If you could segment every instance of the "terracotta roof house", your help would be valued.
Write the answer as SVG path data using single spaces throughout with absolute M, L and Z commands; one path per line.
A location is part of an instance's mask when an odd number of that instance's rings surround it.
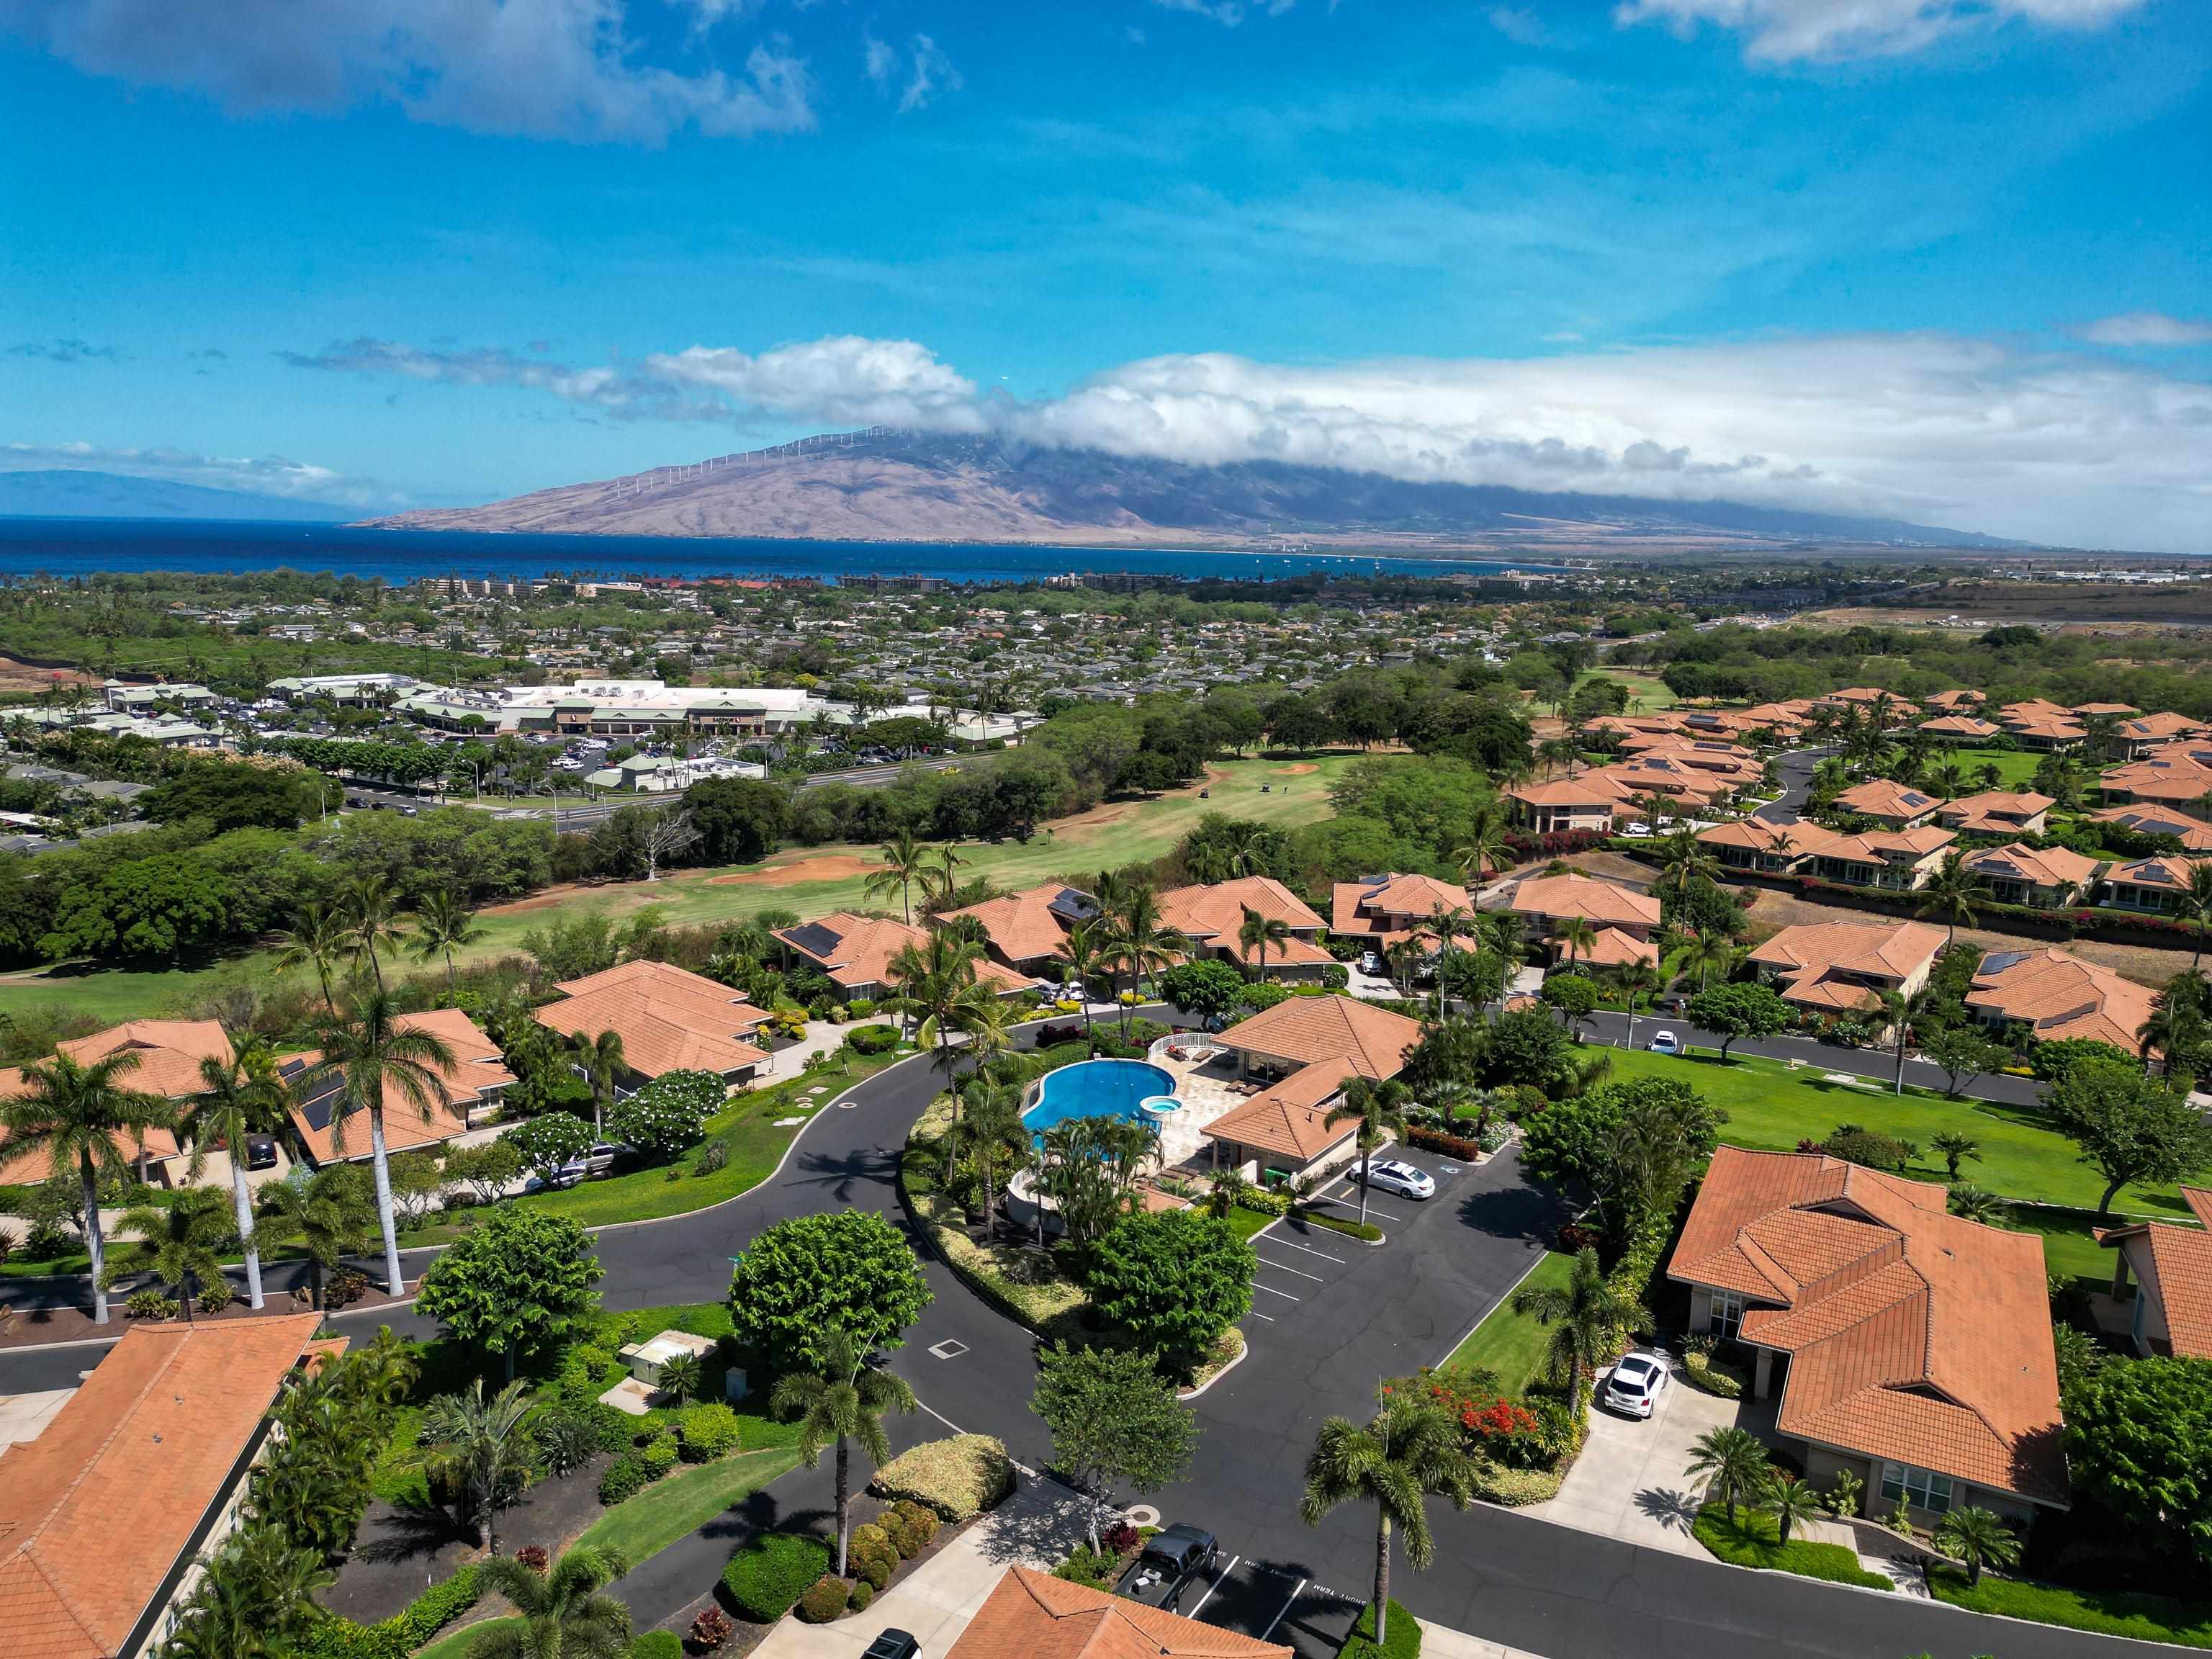
M 1009 1566 L 943 1659 L 1293 1659 L 1291 1650 L 1018 1565 Z
M 1056 965 L 1070 928 L 1095 921 L 1100 912 L 1094 897 L 1082 890 L 1056 883 L 1017 891 L 959 909 L 940 913 L 937 919 L 940 924 L 956 918 L 971 919 L 981 927 L 992 959 L 1015 971 L 1034 978 L 1049 976 L 1060 981 L 1066 975 Z
M 2212 1358 L 2212 1192 L 2184 1185 L 2180 1194 L 2200 1224 L 2193 1227 L 2160 1222 L 2105 1229 L 2096 1234 L 2100 1245 L 2118 1251 L 2111 1296 L 2127 1314 L 2126 1330 L 2139 1355 Z
M 2100 786 L 2106 805 L 2142 804 L 2162 805 L 2181 811 L 2201 819 L 2207 817 L 2204 799 L 2212 793 L 2212 769 L 2189 758 L 2160 754 L 2107 769 L 2101 775 Z
M 2159 711 L 2121 720 L 2116 732 L 2130 758 L 2139 758 L 2156 746 L 2179 740 L 2204 737 L 2210 730 L 2203 722 L 2168 711 Z
M 1254 1167 L 1249 1177 L 1271 1183 L 1335 1166 L 1352 1156 L 1357 1126 L 1348 1121 L 1330 1127 L 1324 1119 L 1348 1082 L 1357 1076 L 1380 1081 L 1395 1075 L 1421 1034 L 1419 1022 L 1346 996 L 1294 996 L 1226 1030 L 1218 1040 L 1235 1054 L 1239 1072 L 1267 1081 L 1269 1086 L 1210 1121 L 1199 1133 L 1211 1143 L 1214 1166 Z
M 1318 941 L 1326 922 L 1279 880 L 1256 875 L 1219 883 L 1174 888 L 1160 894 L 1159 905 L 1164 921 L 1192 939 L 1197 955 L 1285 977 L 1313 979 L 1335 960 Z M 1247 908 L 1269 919 L 1282 921 L 1290 930 L 1290 937 L 1258 951 L 1247 962 L 1238 939 Z
M 403 1031 L 428 1031 L 445 1043 L 454 1062 L 439 1074 L 444 1094 L 427 1118 L 392 1085 L 386 1087 L 383 1103 L 386 1150 L 393 1152 L 441 1144 L 465 1133 L 491 1114 L 516 1079 L 506 1065 L 501 1050 L 465 1013 L 453 1008 L 401 1014 L 392 1023 Z M 314 1164 L 367 1160 L 372 1154 L 368 1122 L 357 1118 L 343 1126 L 344 1150 L 333 1144 L 340 1133 L 334 1115 L 342 1082 L 332 1075 L 319 1080 L 295 1107 L 290 1116 Z M 284 1055 L 278 1061 L 279 1074 L 295 1083 L 319 1058 L 311 1051 Z
M 1838 838 L 1836 833 L 1808 819 L 1779 825 L 1762 819 L 1747 817 L 1717 824 L 1697 833 L 1697 840 L 1712 850 L 1718 861 L 1726 868 L 1769 874 L 1788 873 L 1798 869 L 1816 848 Z
M 797 955 L 823 969 L 848 998 L 881 999 L 893 990 L 889 964 L 907 945 L 922 945 L 928 937 L 922 927 L 888 918 L 874 918 L 840 912 L 775 932 L 775 936 Z M 1032 990 L 1031 979 L 988 960 L 978 965 L 977 978 L 1006 995 Z
M 203 1088 L 200 1065 L 203 1058 L 225 1058 L 232 1053 L 231 1041 L 218 1021 L 148 1020 L 133 1021 L 58 1044 L 58 1053 L 87 1066 L 118 1051 L 136 1052 L 139 1062 L 118 1079 L 125 1087 L 181 1102 Z M 172 1188 L 187 1183 L 185 1152 L 174 1133 L 155 1128 L 142 1138 L 114 1136 L 118 1152 L 138 1163 L 147 1181 Z M 0 1184 L 42 1181 L 52 1172 L 45 1153 L 27 1154 L 10 1159 L 0 1144 Z M 14 1099 L 22 1093 L 22 1067 L 0 1067 L 0 1100 Z M 228 1170 L 216 1172 L 222 1182 L 228 1182 Z
M 2044 752 L 2062 752 L 2079 747 L 2087 738 L 2087 729 L 2082 723 L 2069 714 L 2031 715 L 2006 721 L 2006 728 L 2023 749 Z
M 769 1062 L 766 1051 L 751 1040 L 769 1016 L 716 981 L 664 963 L 634 960 L 603 972 L 559 984 L 567 995 L 535 1011 L 538 1023 L 564 1036 L 588 1041 L 610 1030 L 623 1036 L 626 1087 L 637 1087 L 672 1071 L 708 1071 L 732 1085 L 752 1080 Z
M 2039 848 L 2019 842 L 1968 853 L 1962 857 L 1962 865 L 1979 877 L 1996 902 L 2036 908 L 2056 908 L 2075 902 L 2106 862 L 2059 845 Z
M 2212 852 L 2212 826 L 2170 809 L 2154 806 L 2116 805 L 2097 809 L 2085 815 L 2094 822 L 2114 823 L 2143 835 L 2173 836 L 2181 842 L 2182 850 L 2194 853 Z
M 1658 964 L 1660 951 L 1650 936 L 1661 922 L 1661 903 L 1656 897 L 1623 884 L 1573 872 L 1528 878 L 1519 884 L 1510 903 L 1512 911 L 1523 918 L 1528 939 L 1547 944 L 1554 960 L 1582 959 L 1600 966 L 1618 966 L 1636 959 Z M 1566 945 L 1559 937 L 1562 924 L 1573 918 L 1587 919 L 1596 931 L 1587 953 Z
M 2058 716 L 2070 716 L 2073 711 L 2069 708 L 2042 698 L 2032 698 L 2003 705 L 1998 712 L 2001 720 L 2008 725 L 2016 721 L 2040 717 Z
M 1593 774 L 1586 772 L 1580 778 L 1520 784 L 1504 792 L 1516 824 L 1538 834 L 1577 831 L 1607 832 L 1620 812 L 1622 799 L 1620 791 L 1591 781 Z
M 1781 738 L 1794 738 L 1801 733 L 1812 705 L 1809 701 L 1799 699 L 1755 705 L 1736 713 L 1741 731 L 1770 730 Z
M 1869 687 L 1854 687 L 1838 690 L 1815 702 L 1815 705 L 1869 710 L 1877 707 L 1902 708 L 1905 701 L 1886 689 Z
M 311 1347 L 323 1316 L 307 1314 L 130 1328 L 35 1438 L 0 1452 L 0 1624 L 11 1659 L 140 1659 L 173 1633 L 179 1612 L 201 1577 L 195 1558 L 216 1547 L 237 1522 L 246 1477 L 270 1431 L 267 1413 Z
M 2041 835 L 2046 830 L 2048 811 L 2057 803 L 2055 799 L 2037 793 L 1992 790 L 1944 802 L 1937 811 L 1938 823 L 1962 833 L 1998 836 Z
M 1923 986 L 1946 939 L 1942 929 L 1920 923 L 1869 921 L 1803 924 L 1785 928 L 1752 951 L 1747 959 L 1789 1003 L 1822 1013 L 1877 1007 L 1877 993 L 1887 990 L 1909 994 Z
M 1821 844 L 1811 853 L 1809 873 L 1820 879 L 1884 890 L 1911 891 L 1923 886 L 1942 862 L 1944 854 L 1956 837 L 1952 831 L 1928 824 L 1902 830 L 1879 830 L 1856 835 L 1840 836 Z
M 2025 1024 L 2039 1042 L 2084 1038 L 2106 1042 L 2132 1054 L 2140 1048 L 2136 1032 L 2151 1015 L 2155 993 L 2107 968 L 2048 947 L 1991 951 L 1983 957 L 1964 1000 L 1966 1008 L 1985 1024 L 1997 1028 Z
M 1978 690 L 1969 689 L 1954 689 L 1935 694 L 1923 700 L 1923 706 L 1939 714 L 1954 714 L 1983 705 L 1986 701 L 1985 695 Z
M 2140 716 L 2144 712 L 2133 706 L 2122 703 L 2093 702 L 2073 707 L 2071 713 L 2084 720 L 2099 717 L 2109 717 L 2118 719 Z
M 1755 769 L 1749 776 L 1730 777 L 1685 760 L 1678 750 L 1668 750 L 1644 754 L 1586 773 L 1583 780 L 1588 786 L 1614 790 L 1634 816 L 1643 816 L 1640 798 L 1660 797 L 1703 815 L 1759 781 Z
M 1962 714 L 1948 714 L 1925 720 L 1918 728 L 1921 733 L 1937 741 L 1952 744 L 1978 744 L 1997 736 L 2001 728 L 1980 718 Z
M 1872 819 L 1893 830 L 1907 830 L 1927 822 L 1942 804 L 1938 798 L 1923 791 L 1907 787 L 1883 777 L 1866 781 L 1840 793 L 1832 802 L 1835 810 Z
M 1621 738 L 1624 747 L 1638 739 L 1650 739 L 1679 733 L 1685 729 L 1682 720 L 1672 714 L 1647 715 L 1607 714 L 1589 721 L 1583 729 L 1586 737 Z
M 1387 874 L 1365 877 L 1358 881 L 1334 884 L 1329 930 L 1333 934 L 1372 943 L 1377 949 L 1417 934 L 1437 908 L 1472 915 L 1474 907 L 1465 887 L 1425 875 Z
M 2205 860 L 2175 854 L 2163 854 L 2110 866 L 2105 872 L 2105 884 L 2099 901 L 2103 906 L 2168 915 L 2178 910 L 2179 897 L 2190 889 L 2194 866 Z
M 1897 1177 L 1820 1154 L 1752 1152 L 1724 1145 L 1715 1152 L 1667 1272 L 1691 1289 L 1690 1328 L 1733 1337 L 1755 1352 L 1754 1395 L 1779 1395 L 1778 1431 L 1803 1443 L 1806 1478 L 1821 1486 L 1846 1469 L 1863 1481 L 1867 1514 L 1886 1514 L 1901 1500 L 1924 1520 L 1972 1504 L 2021 1520 L 2069 1504 L 2042 1242 L 2036 1235 L 2001 1230 L 1947 1214 L 1944 1186 Z

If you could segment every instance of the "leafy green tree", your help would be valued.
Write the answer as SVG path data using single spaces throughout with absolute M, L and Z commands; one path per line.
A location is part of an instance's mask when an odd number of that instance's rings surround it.
M 2063 1133 L 2076 1143 L 2081 1160 L 2096 1169 L 2107 1182 L 2097 1211 L 2100 1219 L 2108 1216 L 2113 1198 L 2128 1184 L 2171 1182 L 2191 1178 L 2212 1162 L 2212 1125 L 2189 1104 L 2124 1058 L 2083 1060 L 2047 1096 L 2045 1106 Z
M 1372 1603 L 1376 1646 L 1386 1647 L 1393 1534 L 1401 1534 L 1408 1565 L 1419 1571 L 1434 1559 L 1435 1545 L 1425 1512 L 1425 1498 L 1440 1494 L 1462 1510 L 1471 1502 L 1477 1466 L 1460 1445 L 1459 1425 L 1443 1408 L 1405 1393 L 1387 1390 L 1381 1407 L 1365 1426 L 1335 1415 L 1325 1419 L 1306 1464 L 1299 1514 L 1307 1525 L 1317 1527 L 1328 1514 L 1346 1503 L 1373 1504 L 1377 1519 Z
M 729 1297 L 734 1334 L 740 1344 L 760 1352 L 778 1373 L 827 1364 L 826 1334 L 841 1330 L 865 1351 L 898 1347 L 903 1332 L 933 1299 L 912 1250 L 898 1230 L 873 1211 L 846 1210 L 795 1218 L 775 1224 L 757 1237 L 735 1263 Z
M 448 1182 L 467 1188 L 479 1204 L 490 1204 L 523 1175 L 526 1167 L 520 1150 L 508 1137 L 504 1136 L 472 1146 L 450 1144 L 445 1152 L 444 1174 Z
M 696 781 L 684 793 L 684 807 L 699 836 L 700 858 L 708 864 L 754 863 L 776 851 L 789 827 L 789 799 L 781 785 L 753 779 L 717 778 Z
M 95 1324 L 110 1322 L 98 1192 L 103 1182 L 122 1181 L 131 1170 L 125 1141 L 143 1150 L 147 1132 L 174 1122 L 174 1109 L 165 1097 L 128 1087 L 126 1079 L 140 1066 L 141 1050 L 124 1047 L 88 1064 L 64 1054 L 22 1067 L 18 1095 L 0 1106 L 10 1159 L 42 1154 L 57 1172 L 76 1164 L 82 1194 L 82 1223 L 89 1255 Z
M 1613 1236 L 1625 1238 L 1646 1218 L 1662 1212 L 1670 1214 L 1684 1188 L 1710 1158 L 1726 1116 L 1689 1085 L 1672 1077 L 1649 1077 L 1597 1086 L 1529 1116 L 1522 1126 L 1522 1168 L 1535 1179 L 1562 1186 L 1579 1180 L 1596 1195 Z
M 631 1621 L 626 1605 L 605 1594 L 605 1587 L 622 1577 L 628 1566 L 620 1553 L 599 1547 L 576 1545 L 539 1570 L 511 1557 L 495 1557 L 481 1565 L 479 1583 L 485 1591 L 497 1594 L 519 1611 L 518 1622 L 489 1624 L 469 1642 L 465 1659 L 623 1659 L 631 1650 Z
M 558 1348 L 598 1304 L 592 1286 L 604 1275 L 587 1235 L 574 1222 L 544 1210 L 497 1207 L 439 1255 L 422 1277 L 417 1305 L 420 1314 L 441 1322 L 448 1334 L 503 1361 L 507 1377 L 513 1379 L 518 1360 Z
M 158 957 L 174 962 L 186 952 L 213 945 L 224 937 L 235 895 L 230 884 L 193 853 L 158 854 L 114 866 L 95 884 L 82 884 L 65 890 L 57 908 L 53 930 L 40 940 L 40 949 L 49 959 L 58 961 L 81 955 L 100 958 Z
M 1492 1086 L 1525 1085 L 1547 1090 L 1554 1088 L 1571 1073 L 1571 1045 L 1564 1030 L 1547 1014 L 1532 1009 L 1504 1013 L 1491 1023 L 1484 1039 L 1480 1082 Z
M 1188 1367 L 1207 1352 L 1223 1333 L 1250 1311 L 1257 1254 L 1228 1224 L 1194 1209 L 1125 1215 L 1098 1241 L 1088 1275 L 1088 1287 L 1102 1316 L 1128 1332 L 1139 1347 L 1158 1355 L 1168 1366 Z
M 1597 1007 L 1601 994 L 1595 982 L 1581 972 L 1556 972 L 1547 976 L 1540 992 L 1540 1000 L 1559 1013 L 1563 1028 L 1571 1028 L 1586 1022 Z
M 2153 1553 L 2186 1550 L 2200 1567 L 2212 1562 L 2212 1359 L 2155 1357 L 2128 1362 L 2105 1362 L 2074 1389 L 2066 1401 L 2066 1442 L 2069 1472 L 2077 1492 L 2091 1498 L 2123 1520 Z
M 1105 1492 L 1117 1486 L 1146 1496 L 1186 1478 L 1199 1431 L 1194 1413 L 1178 1401 L 1172 1386 L 1159 1376 L 1152 1356 L 1135 1351 L 1068 1347 L 1063 1341 L 1039 1350 L 1040 1374 L 1030 1404 L 1052 1433 L 1054 1468 L 1092 1499 L 1087 1516 L 1091 1547 L 1100 1550 L 1099 1516 Z
M 1921 1043 L 1922 1055 L 1946 1072 L 1948 1092 L 1955 1097 L 1962 1092 L 1966 1084 L 1978 1075 L 1996 1072 L 2010 1060 L 2009 1049 L 1982 1035 L 1974 1026 L 1941 1026 L 1925 1034 Z
M 819 1368 L 787 1373 L 778 1379 L 771 1394 L 771 1408 L 778 1417 L 798 1422 L 797 1451 L 807 1468 L 815 1468 L 824 1449 L 834 1447 L 834 1496 L 837 1534 L 836 1571 L 841 1577 L 847 1572 L 850 1528 L 850 1446 L 855 1442 L 872 1466 L 879 1466 L 890 1459 L 890 1447 L 882 1420 L 892 1410 L 909 1414 L 917 1408 L 913 1391 L 902 1378 L 868 1362 L 867 1353 L 844 1330 L 832 1327 L 821 1336 L 822 1361 Z
M 1346 1084 L 1340 1103 L 1330 1110 L 1323 1122 L 1331 1129 L 1346 1121 L 1357 1124 L 1355 1141 L 1360 1157 L 1361 1224 L 1367 1225 L 1371 1153 L 1389 1138 L 1407 1133 L 1406 1110 L 1413 1097 L 1407 1085 L 1394 1079 L 1382 1081 L 1357 1076 Z
M 1213 1017 L 1226 1016 L 1235 1006 L 1246 982 L 1234 967 L 1216 959 L 1179 963 L 1160 975 L 1157 982 L 1158 993 L 1177 1009 L 1188 1014 Z
M 562 1169 L 587 1152 L 596 1139 L 592 1126 L 569 1112 L 554 1109 L 528 1119 L 501 1134 L 495 1144 L 510 1146 L 518 1156 L 522 1165 L 548 1185 L 555 1182 Z
M 1585 1245 L 1578 1253 L 1566 1285 L 1524 1285 L 1514 1294 L 1510 1306 L 1516 1314 L 1532 1318 L 1552 1333 L 1546 1349 L 1548 1372 L 1565 1381 L 1571 1407 L 1580 1410 L 1584 1377 L 1594 1374 L 1622 1332 L 1645 1322 L 1649 1316 L 1635 1301 L 1615 1291 L 1599 1266 L 1595 1250 Z
M 1984 1565 L 2009 1567 L 2021 1559 L 2021 1544 L 2013 1532 L 1996 1513 L 1984 1507 L 1970 1505 L 1950 1510 L 1938 1524 L 1934 1538 L 1938 1547 L 1966 1566 L 1969 1589 L 1978 1584 Z
M 1734 1041 L 1771 1036 L 1789 1029 L 1796 1018 L 1789 1004 L 1770 988 L 1754 983 L 1722 983 L 1692 994 L 1686 1004 L 1685 1013 L 1694 1024 L 1721 1037 L 1720 1057 L 1725 1062 Z
M 1706 1431 L 1693 1444 L 1692 1455 L 1685 1467 L 1685 1475 L 1705 1478 L 1709 1492 L 1719 1496 L 1724 1505 L 1730 1527 L 1735 1523 L 1737 1502 L 1755 1496 L 1769 1480 L 1771 1467 L 1767 1449 L 1756 1437 L 1741 1427 L 1728 1425 Z
M 479 1547 L 489 1555 L 496 1555 L 496 1512 L 517 1498 L 537 1473 L 535 1442 L 527 1427 L 534 1409 L 526 1383 L 514 1380 L 488 1399 L 480 1376 L 465 1391 L 435 1397 L 424 1407 L 418 1442 L 410 1458 L 454 1492 L 458 1523 L 475 1528 Z
M 726 1092 L 720 1076 L 695 1069 L 670 1071 L 614 1103 L 606 1121 L 616 1139 L 633 1147 L 649 1162 L 665 1162 L 700 1142 L 708 1117 L 724 1105 Z

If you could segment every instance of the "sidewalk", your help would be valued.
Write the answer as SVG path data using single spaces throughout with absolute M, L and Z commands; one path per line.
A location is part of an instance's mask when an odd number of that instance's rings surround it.
M 1422 1632 L 1422 1659 L 1540 1659 L 1540 1656 L 1425 1620 L 1419 1620 Z

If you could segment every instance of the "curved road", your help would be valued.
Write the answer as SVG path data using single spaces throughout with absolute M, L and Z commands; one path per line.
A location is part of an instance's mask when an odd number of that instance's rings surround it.
M 1266 1324 L 1248 1323 L 1251 1352 L 1194 1403 L 1204 1431 L 1191 1480 L 1149 1500 L 1166 1514 L 1211 1528 L 1246 1566 L 1361 1595 L 1373 1572 L 1373 1522 L 1355 1507 L 1309 1529 L 1296 1516 L 1303 1459 L 1323 1415 L 1364 1413 L 1377 1380 L 1439 1358 L 1510 1285 L 1511 1262 L 1546 1226 L 1552 1209 L 1507 1158 L 1453 1178 L 1449 1206 L 1387 1221 L 1392 1242 L 1370 1252 L 1336 1234 L 1262 1236 L 1263 1255 L 1295 1264 L 1304 1300 L 1286 1296 Z M 1551 1659 L 1609 1659 L 1630 1652 L 1665 1659 L 1899 1659 L 1910 1655 L 2045 1659 L 2159 1653 L 2155 1646 L 1966 1614 L 1938 1605 L 1653 1551 L 1485 1505 L 1459 1512 L 1433 1506 L 1437 1561 L 1428 1572 L 1394 1574 L 1394 1593 L 1421 1617 Z M 898 1151 L 935 1088 L 934 1073 L 919 1060 L 877 1074 L 821 1110 L 801 1132 L 781 1170 L 761 1187 L 710 1211 L 599 1232 L 605 1304 L 612 1308 L 714 1299 L 727 1289 L 729 1257 L 775 1221 L 836 1208 L 872 1209 L 907 1227 L 894 1184 Z M 1027 1407 L 1035 1373 L 1031 1334 L 989 1310 L 924 1249 L 934 1301 L 890 1361 L 940 1422 L 1002 1436 L 1019 1460 L 1041 1468 L 1048 1461 L 1048 1436 Z M 72 1385 L 97 1351 L 84 1346 L 0 1354 L 0 1393 Z M 364 1310 L 337 1316 L 341 1323 L 386 1319 L 404 1331 L 422 1322 Z

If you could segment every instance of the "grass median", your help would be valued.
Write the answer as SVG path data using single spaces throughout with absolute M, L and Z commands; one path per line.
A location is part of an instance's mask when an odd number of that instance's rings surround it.
M 1532 1317 L 1512 1311 L 1510 1292 L 1454 1351 L 1443 1369 L 1476 1368 L 1496 1375 L 1501 1390 L 1516 1396 L 1522 1395 L 1540 1374 L 1552 1334 Z M 1547 1252 L 1522 1282 L 1528 1287 L 1565 1286 L 1571 1274 L 1575 1259 L 1561 1253 Z

